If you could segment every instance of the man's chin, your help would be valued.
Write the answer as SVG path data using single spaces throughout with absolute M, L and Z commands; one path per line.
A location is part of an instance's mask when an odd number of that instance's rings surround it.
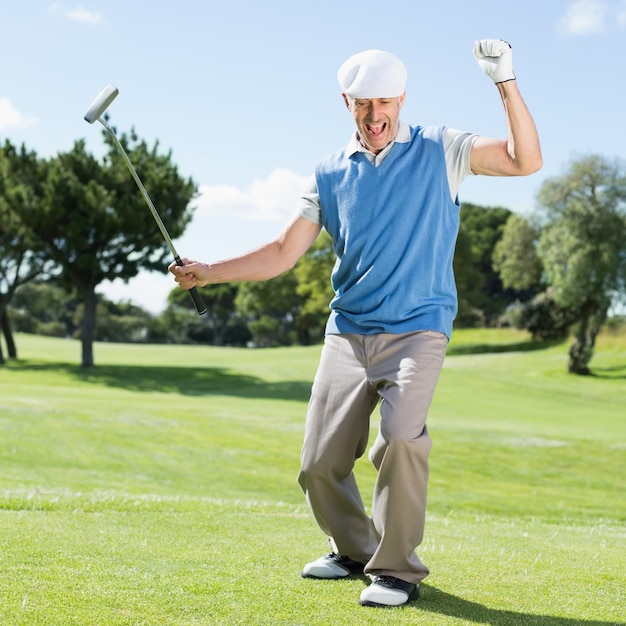
M 375 141 L 371 141 L 367 142 L 367 146 L 371 152 L 377 153 L 381 151 L 389 144 L 389 140 L 386 138 L 384 139 L 380 139 Z
M 377 153 L 383 150 L 391 141 L 389 133 L 386 132 L 381 135 L 373 137 L 369 132 L 365 133 L 359 133 L 359 141 L 365 148 L 374 153 Z

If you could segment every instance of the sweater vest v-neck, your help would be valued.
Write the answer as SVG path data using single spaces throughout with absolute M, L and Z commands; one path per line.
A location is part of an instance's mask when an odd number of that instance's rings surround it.
M 459 224 L 460 206 L 450 198 L 442 136 L 443 127 L 411 127 L 411 137 L 408 143 L 395 143 L 382 163 L 377 168 L 361 151 L 350 155 L 343 150 L 320 161 L 315 168 L 323 225 L 331 236 L 337 260 L 330 279 L 336 294 L 330 304 L 331 312 L 326 329 L 328 334 L 347 333 L 369 334 L 384 333 L 398 334 L 423 330 L 434 330 L 451 336 L 452 324 L 457 312 L 457 297 L 452 265 Z

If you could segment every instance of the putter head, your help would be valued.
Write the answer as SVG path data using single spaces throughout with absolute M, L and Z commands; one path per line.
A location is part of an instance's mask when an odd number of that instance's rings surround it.
M 87 122 L 91 124 L 95 122 L 106 110 L 113 100 L 117 97 L 119 91 L 114 85 L 107 85 L 97 96 L 92 103 L 84 117 Z

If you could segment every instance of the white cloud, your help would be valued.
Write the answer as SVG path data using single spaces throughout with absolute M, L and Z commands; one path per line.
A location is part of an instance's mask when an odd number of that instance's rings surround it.
M 96 25 L 103 22 L 103 17 L 101 14 L 92 12 L 79 5 L 73 9 L 67 11 L 66 16 L 73 21 L 84 22 Z
M 49 6 L 49 12 L 54 13 L 59 13 L 68 20 L 96 25 L 103 23 L 104 19 L 101 14 L 87 9 L 80 4 L 71 9 L 66 8 L 62 3 L 56 2 Z
M 281 222 L 285 221 L 295 213 L 298 199 L 302 191 L 307 178 L 285 169 L 276 169 L 265 180 L 255 179 L 246 191 L 232 186 L 219 186 L 199 185 L 200 195 L 196 203 L 198 215 L 241 217 L 264 221 L 274 221 Z
M 558 25 L 558 30 L 561 35 L 572 36 L 601 33 L 605 30 L 607 19 L 609 16 L 609 6 L 601 0 L 577 0 L 569 6 L 565 15 L 560 21 Z
M 5 131 L 11 129 L 26 129 L 37 124 L 39 120 L 35 117 L 24 114 L 17 110 L 9 99 L 5 97 L 0 97 L 0 131 Z

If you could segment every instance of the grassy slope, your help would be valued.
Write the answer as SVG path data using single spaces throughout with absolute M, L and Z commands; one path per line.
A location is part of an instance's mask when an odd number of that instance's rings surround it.
M 0 371 L 0 622 L 10 624 L 487 624 L 544 624 L 551 626 L 618 623 L 623 616 L 626 557 L 624 382 L 626 375 L 626 347 L 621 340 L 606 340 L 593 362 L 597 376 L 581 379 L 565 375 L 565 347 L 504 353 L 501 346 L 532 348 L 516 333 L 456 333 L 430 417 L 434 447 L 427 535 L 419 553 L 432 570 L 419 603 L 399 610 L 373 611 L 354 605 L 365 581 L 353 580 L 327 584 L 299 579 L 300 566 L 326 548 L 295 484 L 303 415 L 320 347 L 253 351 L 193 347 L 96 345 L 97 369 L 83 373 L 76 365 L 80 349 L 75 342 L 19 336 L 20 360 Z M 376 477 L 364 459 L 357 466 L 358 478 L 366 498 Z M 490 343 L 495 353 L 471 354 L 480 343 Z

